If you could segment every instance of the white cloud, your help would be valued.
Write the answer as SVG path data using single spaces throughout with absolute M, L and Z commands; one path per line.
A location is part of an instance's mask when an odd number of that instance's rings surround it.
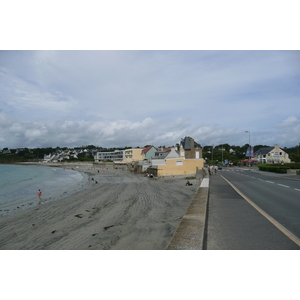
M 26 51 L 0 51 L 0 102 L 1 106 L 0 119 L 1 129 L 7 129 L 0 133 L 1 139 L 5 138 L 6 146 L 1 142 L 0 148 L 12 145 L 43 146 L 94 144 L 109 146 L 160 144 L 173 145 L 186 135 L 192 136 L 201 144 L 217 144 L 222 142 L 240 145 L 247 143 L 244 131 L 251 130 L 251 139 L 258 144 L 275 143 L 280 139 L 289 145 L 294 141 L 297 134 L 299 114 L 298 108 L 300 90 L 299 83 L 299 64 L 295 63 L 298 52 L 293 53 L 282 51 Z
M 282 123 L 275 126 L 277 128 L 287 128 L 291 127 L 296 128 L 300 126 L 300 119 L 296 119 L 298 118 L 294 116 L 291 116 L 289 117 L 282 122 Z

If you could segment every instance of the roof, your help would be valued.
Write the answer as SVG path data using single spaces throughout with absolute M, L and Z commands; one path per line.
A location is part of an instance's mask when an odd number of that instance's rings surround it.
M 142 150 L 142 153 L 146 153 L 154 146 L 149 146 L 145 148 Z
M 189 137 L 185 137 L 185 138 L 181 140 L 181 144 L 184 149 L 187 150 L 191 150 L 192 144 L 191 146 L 191 142 L 193 139 Z M 201 145 L 194 141 L 194 147 L 201 147 Z
M 163 159 L 172 151 L 170 150 L 168 151 L 157 151 L 156 154 L 155 159 Z
M 185 137 L 185 138 L 181 140 L 181 144 L 184 149 L 187 150 L 191 150 L 191 141 L 189 137 Z
M 258 154 L 262 155 L 266 155 L 267 154 L 275 148 L 273 147 L 263 147 L 265 148 L 261 148 L 257 150 L 254 154 L 255 155 L 260 155 Z

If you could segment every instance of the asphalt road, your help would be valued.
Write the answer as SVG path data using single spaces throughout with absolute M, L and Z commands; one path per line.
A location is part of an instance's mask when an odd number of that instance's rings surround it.
M 206 249 L 211 250 L 233 249 L 242 250 L 252 250 L 256 249 L 267 250 L 275 249 L 279 250 L 296 249 L 300 249 L 300 181 L 297 181 L 260 174 L 240 168 L 229 168 L 218 172 L 217 174 L 210 177 L 210 192 L 208 218 Z M 228 181 L 236 187 L 245 197 L 241 196 L 228 182 Z M 253 207 L 250 203 L 254 203 L 257 208 Z M 266 218 L 270 216 L 270 220 Z

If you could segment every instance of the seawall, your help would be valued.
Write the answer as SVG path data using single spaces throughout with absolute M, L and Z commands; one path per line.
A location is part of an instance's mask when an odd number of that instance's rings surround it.
M 205 232 L 208 204 L 209 190 L 209 175 L 205 174 L 191 203 L 181 221 L 166 249 L 167 250 L 203 250 L 204 246 Z

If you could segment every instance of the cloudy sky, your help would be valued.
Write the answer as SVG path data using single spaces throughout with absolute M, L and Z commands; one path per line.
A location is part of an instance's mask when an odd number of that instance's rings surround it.
M 250 131 L 251 144 L 294 146 L 300 142 L 300 51 L 295 51 L 0 51 L 0 148 L 63 146 L 71 147 L 92 144 L 105 147 L 142 146 L 147 144 L 160 145 L 174 145 L 186 136 L 191 136 L 202 145 L 228 143 L 232 145 L 245 145 L 248 141 L 248 135 L 245 131 Z

